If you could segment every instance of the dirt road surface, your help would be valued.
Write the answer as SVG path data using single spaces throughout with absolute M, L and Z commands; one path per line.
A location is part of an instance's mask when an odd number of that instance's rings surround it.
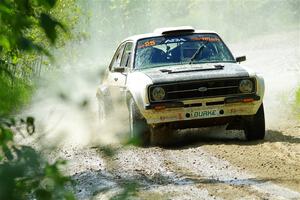
M 265 140 L 256 142 L 246 142 L 242 132 L 237 131 L 225 131 L 219 128 L 183 131 L 177 144 L 170 147 L 153 147 L 145 148 L 123 145 L 114 143 L 103 146 L 97 143 L 98 139 L 97 134 L 109 135 L 114 133 L 121 134 L 127 131 L 123 128 L 118 128 L 116 122 L 107 124 L 101 134 L 94 129 L 96 107 L 91 106 L 91 112 L 80 113 L 80 117 L 74 113 L 75 108 L 67 109 L 56 104 L 51 107 L 51 114 L 45 115 L 41 109 L 41 103 L 34 106 L 31 111 L 40 110 L 34 115 L 38 118 L 42 116 L 49 123 L 55 123 L 55 128 L 61 128 L 66 132 L 71 130 L 75 143 L 66 143 L 53 153 L 52 158 L 60 157 L 69 161 L 65 171 L 75 181 L 74 192 L 79 199 L 108 199 L 116 195 L 122 199 L 122 195 L 129 195 L 129 199 L 261 199 L 300 199 L 300 121 L 294 117 L 293 104 L 293 96 L 300 79 L 300 31 L 291 31 L 283 37 L 280 33 L 272 35 L 261 36 L 229 46 L 236 56 L 247 55 L 245 65 L 263 74 L 266 82 L 265 107 L 267 132 Z M 109 157 L 107 149 L 111 149 L 113 154 Z M 88 135 L 91 130 L 98 133 Z M 76 145 L 80 141 L 85 145 Z M 95 88 L 91 88 L 93 94 Z

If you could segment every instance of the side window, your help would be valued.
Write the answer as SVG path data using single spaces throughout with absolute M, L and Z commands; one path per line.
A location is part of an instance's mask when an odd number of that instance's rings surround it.
M 110 66 L 110 70 L 112 70 L 116 67 L 119 67 L 120 65 L 123 52 L 125 45 L 126 44 L 122 44 L 118 49 L 115 54 L 112 61 Z
M 129 67 L 131 64 L 131 57 L 132 59 L 131 55 L 133 46 L 133 43 L 131 42 L 130 42 L 126 43 L 126 44 L 123 55 L 121 61 L 121 65 L 119 66 L 125 67 Z

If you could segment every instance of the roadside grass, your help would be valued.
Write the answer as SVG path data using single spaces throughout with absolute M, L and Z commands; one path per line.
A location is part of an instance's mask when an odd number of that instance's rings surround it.
M 300 86 L 296 92 L 295 103 L 295 108 L 296 114 L 298 119 L 300 119 Z

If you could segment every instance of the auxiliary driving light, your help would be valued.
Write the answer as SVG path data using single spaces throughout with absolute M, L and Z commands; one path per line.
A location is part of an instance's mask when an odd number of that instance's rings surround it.
M 158 101 L 163 100 L 165 96 L 165 90 L 161 87 L 156 87 L 152 90 L 152 94 L 153 100 Z
M 239 90 L 243 93 L 251 93 L 253 90 L 253 82 L 251 80 L 245 79 L 246 80 L 242 80 L 239 85 Z

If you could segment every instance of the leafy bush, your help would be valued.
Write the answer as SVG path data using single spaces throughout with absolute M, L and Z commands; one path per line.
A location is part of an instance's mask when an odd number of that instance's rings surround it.
M 52 164 L 46 161 L 41 154 L 31 147 L 23 145 L 17 145 L 13 138 L 14 134 L 13 130 L 17 120 L 14 119 L 14 114 L 30 99 L 34 86 L 30 78 L 26 74 L 32 74 L 34 62 L 42 55 L 46 55 L 50 58 L 49 48 L 55 45 L 60 31 L 66 32 L 66 28 L 56 17 L 64 14 L 64 10 L 60 8 L 60 15 L 55 9 L 58 3 L 62 3 L 62 0 L 2 0 L 0 3 L 0 105 L 0 199 L 74 199 L 73 194 L 66 189 L 65 185 L 71 183 L 69 178 L 64 176 L 59 169 L 66 162 L 62 161 L 57 161 Z M 34 119 L 30 117 L 25 120 L 21 120 L 17 123 L 22 123 L 26 125 L 27 132 L 31 134 L 34 132 Z M 75 0 L 67 0 L 66 2 L 75 2 Z M 62 7 L 67 7 L 64 3 Z
M 27 83 L 22 79 L 18 78 L 14 78 L 12 79 L 7 76 L 3 75 L 0 75 L 0 100 L 1 98 L 0 105 L 0 116 L 7 116 L 15 112 L 25 103 L 29 100 L 32 92 L 32 86 Z
M 31 147 L 22 145 L 22 146 L 16 145 L 13 140 L 13 132 L 5 126 L 13 124 L 7 123 L 4 126 L 3 121 L 0 125 L 0 199 L 12 199 L 10 200 L 19 199 L 74 199 L 73 193 L 65 189 L 65 185 L 70 183 L 70 179 L 62 175 L 58 167 L 66 163 L 63 161 L 57 161 L 53 164 L 48 163 L 38 152 Z

